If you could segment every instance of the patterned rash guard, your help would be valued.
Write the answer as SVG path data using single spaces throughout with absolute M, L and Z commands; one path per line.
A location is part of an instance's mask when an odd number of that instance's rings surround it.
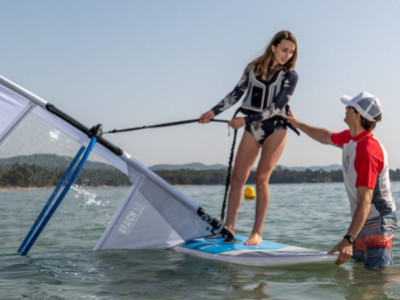
M 295 70 L 289 70 L 287 73 L 283 83 L 283 86 L 279 93 L 275 97 L 273 106 L 267 107 L 261 112 L 252 114 L 245 117 L 246 125 L 250 125 L 250 123 L 257 121 L 263 121 L 282 113 L 282 111 L 288 103 L 290 99 L 293 94 L 298 80 L 298 76 Z M 215 106 L 212 109 L 215 115 L 217 115 L 235 104 L 240 100 L 247 90 L 249 86 L 249 72 L 245 72 L 240 80 L 233 90 L 222 100 Z M 269 82 L 262 81 L 268 89 Z M 258 77 L 257 79 L 261 81 Z
M 357 187 L 364 186 L 374 190 L 373 195 L 371 209 L 368 218 L 368 220 L 378 216 L 386 215 L 395 211 L 396 209 L 395 203 L 390 190 L 389 174 L 389 170 L 386 151 L 380 143 L 375 137 L 373 133 L 369 131 L 365 131 L 355 137 L 351 137 L 349 129 L 338 133 L 332 134 L 331 139 L 333 143 L 343 149 L 342 166 L 345 185 L 348 196 L 350 200 L 352 216 L 357 206 Z

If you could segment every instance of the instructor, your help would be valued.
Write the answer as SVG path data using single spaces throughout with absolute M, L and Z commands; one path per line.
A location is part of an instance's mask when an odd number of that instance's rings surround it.
M 343 149 L 342 169 L 346 191 L 350 202 L 352 221 L 342 240 L 332 249 L 330 253 L 340 252 L 336 264 L 343 264 L 352 257 L 365 263 L 368 268 L 377 268 L 394 264 L 392 252 L 392 243 L 397 228 L 396 207 L 390 188 L 387 154 L 384 148 L 376 138 L 373 132 L 377 122 L 382 120 L 382 107 L 378 98 L 367 92 L 362 92 L 354 97 L 344 96 L 340 99 L 346 106 L 346 115 L 344 120 L 350 128 L 338 133 L 334 133 L 326 129 L 313 127 L 296 119 L 291 112 L 289 116 L 285 117 L 292 125 L 305 133 L 315 140 L 325 144 L 335 145 Z

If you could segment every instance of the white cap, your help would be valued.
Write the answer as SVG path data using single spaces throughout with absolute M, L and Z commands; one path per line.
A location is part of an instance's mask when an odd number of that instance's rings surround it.
M 341 102 L 347 106 L 353 107 L 366 119 L 373 122 L 376 122 L 375 118 L 382 113 L 382 105 L 379 99 L 375 96 L 368 92 L 364 91 L 353 97 L 345 95 L 341 97 Z

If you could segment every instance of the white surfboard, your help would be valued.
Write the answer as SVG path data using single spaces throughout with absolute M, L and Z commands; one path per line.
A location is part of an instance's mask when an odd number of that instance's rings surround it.
M 176 251 L 195 255 L 203 258 L 228 262 L 246 265 L 259 266 L 278 266 L 308 264 L 333 263 L 337 259 L 337 255 L 332 255 L 322 251 L 293 246 L 264 240 L 260 245 L 254 246 L 249 246 L 243 245 L 247 238 L 240 236 L 235 236 L 237 242 L 233 243 L 228 242 L 224 242 L 224 238 L 203 238 L 197 239 L 187 242 L 180 246 L 174 248 Z

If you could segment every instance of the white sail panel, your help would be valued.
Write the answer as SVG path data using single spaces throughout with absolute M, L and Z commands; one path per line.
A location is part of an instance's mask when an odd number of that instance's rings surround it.
M 36 95 L 5 78 L 0 75 L 0 143 L 5 139 L 7 134 L 23 120 L 28 113 L 32 113 L 36 116 L 65 134 L 82 145 L 86 145 L 90 142 L 90 138 L 86 133 L 72 125 L 58 116 L 46 109 L 46 107 L 49 103 Z M 128 175 L 126 158 L 131 156 L 124 152 L 121 156 L 117 156 L 101 144 L 97 143 L 94 148 L 94 152 L 106 160 L 122 172 Z
M 29 101 L 23 97 L 1 84 L 0 85 L 0 145 L 7 136 L 27 114 L 34 105 Z
M 149 170 L 141 169 L 141 165 L 135 165 L 132 160 L 129 169 L 131 174 L 134 173 L 136 178 L 136 184 L 129 194 L 127 198 L 115 215 L 94 250 L 119 249 L 144 249 L 167 248 L 174 247 L 197 237 L 210 235 L 211 226 L 199 217 L 197 213 L 199 206 L 186 197 Z
M 158 248 L 167 248 L 184 243 L 182 238 L 152 205 L 140 191 L 139 187 L 135 187 L 129 194 L 127 198 L 118 211 L 100 240 L 93 250 L 120 249 Z M 150 225 L 148 220 L 152 220 Z
M 132 186 L 125 199 L 97 244 L 94 250 L 119 249 L 169 248 L 183 243 L 189 240 L 213 234 L 223 229 L 220 223 L 205 213 L 199 206 L 131 156 L 111 144 L 101 137 L 99 137 L 94 149 L 97 154 L 108 161 L 121 171 L 129 176 Z M 6 139 L 14 128 L 18 126 L 24 117 L 32 113 L 67 135 L 82 145 L 87 145 L 91 138 L 89 129 L 77 121 L 66 115 L 42 99 L 10 81 L 0 76 L 0 142 Z
M 82 145 L 86 145 L 91 141 L 87 134 L 75 127 L 70 125 L 69 123 L 61 119 L 57 116 L 52 113 L 38 106 L 31 112 L 36 116 L 43 120 L 58 130 L 62 132 L 77 142 Z M 96 154 L 103 158 L 126 175 L 128 174 L 126 162 L 119 156 L 118 156 L 113 153 L 108 149 L 101 144 L 97 143 L 93 150 Z

